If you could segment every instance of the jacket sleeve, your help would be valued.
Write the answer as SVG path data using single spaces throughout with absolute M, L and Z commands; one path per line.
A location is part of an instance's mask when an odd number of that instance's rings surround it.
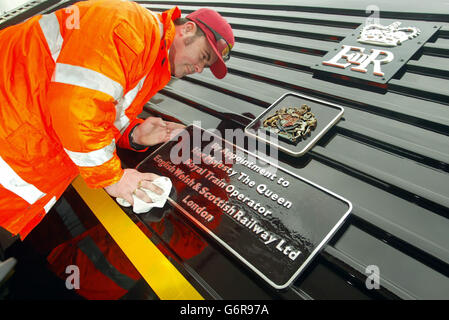
M 116 143 L 120 136 L 120 132 L 115 125 L 118 103 L 123 97 L 126 88 L 142 75 L 135 71 L 137 67 L 136 63 L 144 45 L 136 30 L 125 21 L 115 25 L 87 22 L 78 30 L 67 30 L 62 49 L 57 61 L 52 81 L 48 86 L 47 96 L 53 129 L 59 138 L 65 151 L 73 162 L 79 167 L 79 171 L 89 187 L 96 188 L 104 187 L 119 181 L 123 174 L 120 160 L 116 153 Z
M 133 150 L 139 152 L 145 152 L 147 151 L 149 147 L 142 149 L 136 149 L 132 147 L 130 134 L 134 127 L 138 126 L 140 124 L 145 121 L 142 119 L 137 118 L 133 121 L 132 121 L 123 133 L 117 144 L 120 148 L 123 148 Z

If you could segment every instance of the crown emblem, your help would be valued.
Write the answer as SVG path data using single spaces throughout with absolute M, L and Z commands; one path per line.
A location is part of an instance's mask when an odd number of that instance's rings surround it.
M 384 26 L 379 24 L 373 24 L 367 25 L 362 29 L 357 41 L 363 43 L 382 46 L 393 47 L 400 45 L 407 40 L 412 39 L 418 36 L 421 32 L 418 28 L 414 27 L 404 27 L 400 28 L 401 22 L 394 22 L 388 26 Z

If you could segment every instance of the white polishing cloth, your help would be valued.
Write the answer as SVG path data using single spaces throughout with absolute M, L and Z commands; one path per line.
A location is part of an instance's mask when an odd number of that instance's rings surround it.
M 160 177 L 151 182 L 155 185 L 159 187 L 163 190 L 163 194 L 159 195 L 150 190 L 143 188 L 139 189 L 143 191 L 151 198 L 153 202 L 148 203 L 133 195 L 133 199 L 134 203 L 133 208 L 133 212 L 138 214 L 147 212 L 154 207 L 162 208 L 164 206 L 172 188 L 172 184 L 171 180 L 167 177 Z M 116 201 L 122 206 L 126 207 L 130 207 L 132 205 L 124 199 L 120 198 L 116 198 Z

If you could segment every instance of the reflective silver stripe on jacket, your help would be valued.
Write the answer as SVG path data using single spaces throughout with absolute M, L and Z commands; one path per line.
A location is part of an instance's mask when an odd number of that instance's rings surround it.
M 116 147 L 114 138 L 110 144 L 100 149 L 88 152 L 77 152 L 68 150 L 64 148 L 64 149 L 70 158 L 77 166 L 82 167 L 93 167 L 101 165 L 112 159 Z
M 41 191 L 31 184 L 25 181 L 4 161 L 2 157 L 0 157 L 0 183 L 3 187 L 12 192 L 26 201 L 30 204 L 34 204 L 38 200 L 47 195 Z
M 115 127 L 122 133 L 126 129 L 130 122 L 130 119 L 126 116 L 125 112 L 129 107 L 132 103 L 141 89 L 146 78 L 146 76 L 144 76 L 135 87 L 131 90 L 121 99 L 119 101 L 116 106 L 116 119 L 114 123 Z
M 60 26 L 57 18 L 55 14 L 51 13 L 52 14 L 44 15 L 40 18 L 39 23 L 45 37 L 52 56 L 54 61 L 56 62 L 61 50 L 63 39 L 60 32 Z
M 53 207 L 57 200 L 55 196 L 53 196 L 50 200 L 44 207 L 45 212 L 48 213 L 52 207 Z
M 102 92 L 114 98 L 114 100 L 119 100 L 123 94 L 123 88 L 120 83 L 119 83 L 96 71 L 88 69 L 84 67 L 76 66 L 67 64 L 57 63 L 54 74 L 53 82 L 63 83 L 86 88 Z

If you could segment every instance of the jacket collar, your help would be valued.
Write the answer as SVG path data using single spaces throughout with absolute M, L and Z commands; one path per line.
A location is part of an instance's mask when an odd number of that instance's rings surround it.
M 180 17 L 181 17 L 181 12 L 180 10 L 177 6 L 173 8 L 162 13 L 157 15 L 159 20 L 163 25 L 164 30 L 164 34 L 162 35 L 162 39 L 165 39 L 165 44 L 168 49 L 171 45 L 174 39 L 175 33 L 175 27 L 173 21 Z

